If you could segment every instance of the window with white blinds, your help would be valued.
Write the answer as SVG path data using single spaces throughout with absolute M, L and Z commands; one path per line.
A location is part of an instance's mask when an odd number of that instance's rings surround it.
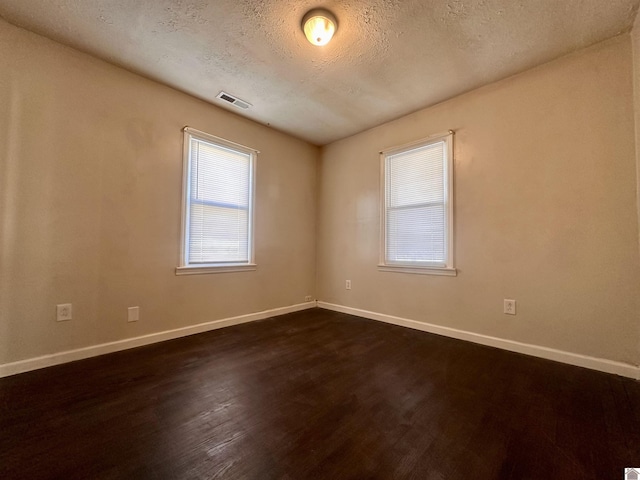
M 186 127 L 185 132 L 185 160 L 183 234 L 183 267 L 224 267 L 248 265 L 253 263 L 252 252 L 253 195 L 255 151 Z
M 383 187 L 383 239 L 382 266 L 421 268 L 436 270 L 453 270 L 452 243 L 452 133 L 391 150 L 382 153 Z

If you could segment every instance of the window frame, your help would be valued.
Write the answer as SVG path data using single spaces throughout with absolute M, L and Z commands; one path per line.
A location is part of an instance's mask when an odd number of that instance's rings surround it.
M 183 130 L 183 168 L 182 191 L 181 238 L 180 244 L 179 265 L 176 269 L 176 275 L 183 275 L 217 273 L 248 271 L 256 270 L 254 243 L 256 164 L 259 151 L 186 126 Z M 191 139 L 206 142 L 222 148 L 230 149 L 242 154 L 249 155 L 250 160 L 248 218 L 248 262 L 222 262 L 200 263 L 189 263 L 189 232 L 191 181 Z
M 447 132 L 429 136 L 411 143 L 389 148 L 379 152 L 380 156 L 380 244 L 378 270 L 385 272 L 394 272 L 419 274 L 453 276 L 457 276 L 457 270 L 454 265 L 454 150 L 453 146 L 454 132 L 450 130 Z M 388 262 L 387 257 L 387 194 L 388 188 L 386 171 L 387 157 L 427 146 L 444 141 L 446 154 L 444 186 L 445 190 L 445 240 L 446 258 L 444 264 L 432 262 Z

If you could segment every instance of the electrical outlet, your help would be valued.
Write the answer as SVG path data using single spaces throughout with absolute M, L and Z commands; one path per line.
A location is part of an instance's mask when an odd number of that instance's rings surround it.
M 139 307 L 137 306 L 135 307 L 129 307 L 128 310 L 128 322 L 137 322 L 139 319 Z
M 313 297 L 310 295 L 306 296 L 305 297 L 305 302 L 311 302 Z
M 58 304 L 56 307 L 57 314 L 56 319 L 58 321 L 67 321 L 72 319 L 72 304 Z
M 346 280 L 345 288 L 348 290 L 351 290 L 351 280 Z
M 516 315 L 516 300 L 510 299 L 504 299 L 504 314 L 515 315 Z

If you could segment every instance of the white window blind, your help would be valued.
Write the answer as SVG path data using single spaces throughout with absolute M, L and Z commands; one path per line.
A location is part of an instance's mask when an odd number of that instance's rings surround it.
M 396 149 L 388 153 L 383 153 L 384 191 L 384 253 L 383 264 L 388 265 L 402 265 L 417 267 L 451 268 L 451 215 L 450 140 L 451 134 L 402 149 Z
M 187 163 L 185 193 L 185 213 L 183 249 L 185 266 L 247 264 L 252 263 L 252 204 L 254 151 L 203 134 L 199 135 L 186 128 L 185 135 Z

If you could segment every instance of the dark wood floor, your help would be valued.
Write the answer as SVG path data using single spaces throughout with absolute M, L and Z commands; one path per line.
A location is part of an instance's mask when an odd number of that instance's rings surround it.
M 219 479 L 622 479 L 624 466 L 640 466 L 640 383 L 634 381 L 323 310 L 316 309 L 1 379 L 0 384 L 0 479 L 48 479 L 105 478 L 148 479 L 214 478 Z

